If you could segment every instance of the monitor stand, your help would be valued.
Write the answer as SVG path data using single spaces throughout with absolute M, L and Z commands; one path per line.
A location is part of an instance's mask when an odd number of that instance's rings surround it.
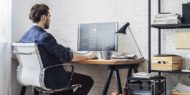
M 101 58 L 106 60 L 110 60 L 112 53 L 111 55 L 111 51 L 100 51 Z

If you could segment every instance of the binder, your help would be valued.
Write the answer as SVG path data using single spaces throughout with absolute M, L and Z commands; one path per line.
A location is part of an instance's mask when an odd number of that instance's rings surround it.
M 190 24 L 190 11 L 189 13 L 190 7 L 190 1 L 189 3 L 183 4 L 182 7 L 182 12 L 183 16 L 182 20 L 184 24 Z

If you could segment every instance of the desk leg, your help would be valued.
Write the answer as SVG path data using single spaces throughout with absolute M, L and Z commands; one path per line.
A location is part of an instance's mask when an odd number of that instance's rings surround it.
M 133 69 L 134 67 L 134 73 L 137 73 L 138 71 L 137 67 L 138 69 L 138 65 L 134 65 Z
M 22 86 L 21 89 L 20 95 L 25 95 L 26 89 L 27 87 L 26 86 Z
M 116 81 L 117 89 L 119 91 L 116 91 L 120 94 L 122 94 L 122 89 L 120 77 L 119 72 L 119 71 L 116 67 L 115 72 Z
M 127 83 L 131 82 L 127 80 L 129 79 L 128 78 L 132 76 L 132 71 L 133 67 L 131 66 L 129 66 L 127 77 L 126 85 L 127 87 Z
M 109 75 L 106 82 L 104 86 L 102 95 L 107 95 L 108 88 L 112 77 L 113 72 L 113 68 L 111 68 L 109 74 Z

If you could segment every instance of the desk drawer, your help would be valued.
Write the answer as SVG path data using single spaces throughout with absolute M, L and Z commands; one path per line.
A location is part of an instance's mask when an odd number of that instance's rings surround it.
M 156 56 L 152 57 L 152 63 L 164 64 L 168 64 L 171 63 L 169 64 L 176 63 L 182 63 L 182 59 L 181 56 L 175 55 L 154 55 Z

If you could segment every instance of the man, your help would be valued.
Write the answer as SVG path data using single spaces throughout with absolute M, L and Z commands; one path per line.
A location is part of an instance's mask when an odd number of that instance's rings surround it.
M 57 64 L 61 64 L 65 62 L 74 61 L 79 61 L 87 59 L 94 58 L 96 55 L 93 53 L 89 53 L 84 55 L 80 55 L 71 51 L 70 48 L 65 47 L 57 43 L 56 39 L 49 33 L 44 30 L 44 29 L 48 29 L 50 24 L 50 17 L 51 17 L 48 6 L 44 4 L 36 4 L 30 9 L 29 19 L 33 21 L 32 22 L 36 24 L 24 34 L 20 40 L 20 42 L 27 43 L 36 43 L 39 49 L 40 55 L 41 56 L 44 67 L 46 67 Z M 48 73 L 46 74 L 49 74 L 45 76 L 45 85 L 48 87 L 53 89 L 60 88 L 67 86 L 70 80 L 70 73 L 68 73 L 64 70 L 65 69 L 61 67 L 59 68 L 58 68 L 47 71 Z M 87 95 L 93 84 L 93 79 L 88 76 L 76 73 L 74 73 L 73 76 L 71 83 L 71 85 L 74 84 L 82 84 L 82 88 L 80 88 L 73 94 L 72 95 Z M 62 93 L 54 93 L 51 95 L 71 95 L 71 93 L 71 92 Z M 36 95 L 38 94 L 37 92 Z

